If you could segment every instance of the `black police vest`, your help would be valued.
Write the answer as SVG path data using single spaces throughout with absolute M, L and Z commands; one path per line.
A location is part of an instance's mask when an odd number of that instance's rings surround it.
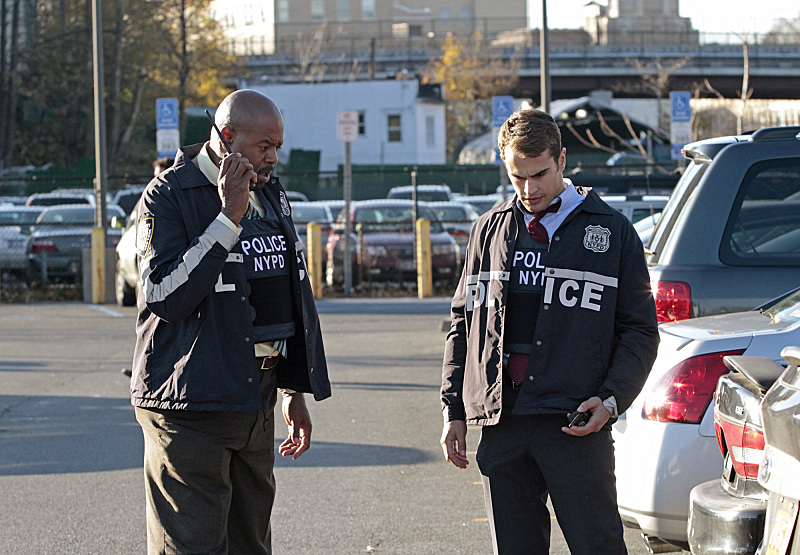
M 294 335 L 295 327 L 293 312 L 293 300 L 289 259 L 292 255 L 286 238 L 282 232 L 276 214 L 268 205 L 266 218 L 261 220 L 241 219 L 242 230 L 239 242 L 234 250 L 239 250 L 243 254 L 248 284 L 248 297 L 254 329 L 254 339 L 256 343 L 285 339 Z
M 518 232 L 512 256 L 512 267 L 506 309 L 504 335 L 504 353 L 530 353 L 544 284 L 546 261 L 549 244 L 533 241 L 525 226 L 522 214 L 515 206 L 514 212 L 518 222 Z

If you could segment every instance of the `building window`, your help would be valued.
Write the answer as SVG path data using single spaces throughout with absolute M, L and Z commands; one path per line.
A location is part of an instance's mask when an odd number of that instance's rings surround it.
M 310 9 L 310 14 L 312 19 L 325 19 L 325 4 L 324 0 L 311 0 Z
M 376 13 L 375 0 L 361 0 L 361 16 L 363 20 L 372 20 L 376 19 Z
M 464 20 L 468 20 L 473 19 L 474 15 L 471 8 L 467 7 L 465 8 L 460 8 L 459 11 L 459 15 L 460 19 Z
M 337 20 L 342 21 L 348 21 L 351 19 L 350 10 L 350 0 L 337 0 L 336 3 L 337 16 Z
M 290 21 L 290 15 L 289 0 L 278 0 L 277 5 L 277 20 L 282 23 Z
M 452 9 L 450 8 L 441 8 L 440 11 L 440 19 L 447 20 L 451 19 L 452 17 Z
M 365 136 L 366 134 L 365 116 L 365 112 L 359 110 L 358 117 L 358 136 Z
M 426 147 L 432 148 L 436 146 L 435 137 L 435 116 L 426 116 L 425 121 L 425 125 Z
M 388 115 L 387 125 L 388 129 L 388 142 L 402 142 L 402 138 L 401 117 L 399 114 Z

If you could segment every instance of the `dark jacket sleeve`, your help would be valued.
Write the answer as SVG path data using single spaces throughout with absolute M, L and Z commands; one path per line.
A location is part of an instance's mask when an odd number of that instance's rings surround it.
M 617 302 L 614 328 L 615 342 L 607 376 L 599 392 L 600 397 L 604 399 L 611 395 L 615 397 L 620 415 L 628 408 L 641 390 L 655 360 L 659 339 L 657 319 L 648 270 L 645 263 L 643 246 L 632 226 L 627 224 L 623 230 L 623 245 L 620 261 Z
M 140 255 L 139 266 L 145 301 L 151 312 L 166 321 L 175 322 L 185 319 L 196 311 L 201 302 L 214 290 L 231 249 L 238 239 L 237 234 L 216 218 L 201 232 L 196 236 L 189 230 L 179 204 L 166 183 L 152 184 L 145 191 L 137 225 L 137 246 Z M 149 242 L 140 239 L 140 234 L 149 234 Z

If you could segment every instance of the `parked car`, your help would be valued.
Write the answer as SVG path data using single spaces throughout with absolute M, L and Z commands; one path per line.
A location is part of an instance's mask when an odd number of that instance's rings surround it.
M 651 277 L 659 322 L 751 309 L 795 286 L 800 261 L 800 126 L 761 129 L 749 135 L 716 138 L 689 144 L 684 147 L 688 165 L 665 206 L 648 245 L 647 261 Z
M 31 226 L 45 207 L 41 206 L 25 206 L 7 205 L 0 208 L 0 271 L 4 273 L 10 273 L 20 277 L 26 277 L 28 262 L 26 250 L 27 237 Z
M 654 228 L 662 212 L 658 211 L 634 223 L 634 228 L 639 236 L 640 239 L 645 246 L 648 244 Z
M 666 205 L 669 199 L 669 195 L 601 195 L 601 197 L 607 204 L 623 213 L 631 222 L 635 224 L 644 219 L 651 218 L 656 213 L 660 212 Z
M 715 394 L 714 409 L 715 431 L 724 462 L 721 472 L 721 478 L 700 484 L 691 490 L 688 529 L 688 540 L 691 552 L 695 555 L 712 555 L 723 553 L 734 555 L 752 555 L 761 544 L 768 493 L 757 481 L 760 463 L 764 450 L 764 436 L 760 404 L 765 393 L 785 369 L 769 358 L 753 356 L 733 356 L 723 358 L 725 364 L 732 372 L 720 378 Z
M 472 228 L 479 215 L 473 206 L 460 201 L 454 202 L 431 202 L 427 204 L 435 213 L 444 228 L 454 239 L 459 248 L 459 259 L 463 261 Z
M 687 530 L 690 491 L 700 483 L 719 479 L 723 466 L 715 428 L 712 400 L 719 378 L 728 372 L 723 360 L 725 356 L 750 355 L 779 360 L 781 349 L 788 344 L 800 344 L 800 288 L 775 300 L 768 302 L 758 310 L 717 315 L 661 324 L 659 330 L 661 340 L 656 361 L 641 393 L 613 427 L 612 434 L 616 447 L 616 474 L 619 510 L 624 523 L 629 527 L 639 528 L 650 546 L 665 549 L 664 543 L 688 549 Z
M 406 200 L 387 200 L 358 201 L 351 203 L 351 219 L 353 227 L 352 241 L 353 249 L 351 253 L 354 281 L 388 280 L 399 281 L 416 279 L 413 213 L 413 202 Z M 422 202 L 418 204 L 418 217 L 427 219 L 430 223 L 431 261 L 434 280 L 456 280 L 459 263 L 457 247 L 454 240 L 444 229 L 434 213 L 426 203 Z M 326 282 L 331 286 L 343 283 L 343 263 L 345 216 L 343 211 L 338 217 L 327 244 L 327 263 Z
M 321 259 L 322 268 L 326 267 L 327 258 L 326 253 L 326 249 L 328 237 L 333 229 L 333 217 L 328 206 L 324 204 L 315 202 L 298 202 L 292 202 L 292 217 L 298 237 L 302 241 L 304 249 L 307 253 L 308 246 L 307 233 L 307 226 L 312 221 L 320 225 Z
M 141 184 L 139 185 L 127 185 L 126 187 L 115 192 L 112 198 L 112 203 L 122 208 L 126 215 L 129 215 L 138 201 L 147 184 Z
M 48 193 L 35 193 L 30 195 L 25 202 L 25 206 L 51 206 L 71 204 L 88 204 L 93 206 L 96 204 L 94 194 L 87 192 L 64 190 L 58 190 Z
M 290 203 L 299 202 L 308 202 L 309 200 L 307 196 L 303 193 L 296 191 L 285 190 L 286 196 Z
M 459 202 L 464 202 L 470 204 L 475 208 L 479 215 L 484 213 L 496 205 L 496 204 L 503 199 L 501 194 L 491 194 L 487 195 L 470 195 L 459 198 Z
M 115 296 L 118 306 L 135 306 L 137 297 L 137 292 L 140 286 L 140 278 L 138 266 L 136 243 L 136 222 L 140 202 L 138 199 L 127 218 L 120 238 L 116 246 L 115 285 Z
M 31 230 L 26 247 L 31 277 L 40 278 L 44 282 L 54 279 L 80 282 L 82 275 L 82 249 L 91 247 L 91 237 L 95 216 L 95 207 L 88 205 L 55 205 L 42 211 Z M 115 247 L 121 235 L 121 228 L 109 227 L 106 232 L 107 247 Z M 117 205 L 107 205 L 107 215 L 109 226 L 115 217 L 120 221 L 124 220 L 125 214 Z
M 800 503 L 800 421 L 800 348 L 800 343 L 794 342 L 780 353 L 788 366 L 780 377 L 765 395 L 761 405 L 765 440 L 765 451 L 758 478 L 759 482 L 769 493 L 762 546 L 757 555 L 796 555 L 800 550 L 800 527 L 797 516 Z
M 316 201 L 327 206 L 331 212 L 334 222 L 339 214 L 346 204 L 344 200 L 324 200 L 320 201 Z
M 448 201 L 452 200 L 452 193 L 449 185 L 440 184 L 438 185 L 417 185 L 417 200 L 426 202 L 443 201 Z M 398 186 L 390 189 L 387 195 L 387 199 L 403 199 L 412 200 L 413 186 Z

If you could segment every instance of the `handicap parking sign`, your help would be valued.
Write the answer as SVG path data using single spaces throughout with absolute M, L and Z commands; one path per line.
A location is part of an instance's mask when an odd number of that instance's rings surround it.
M 177 98 L 158 98 L 156 101 L 156 129 L 178 129 L 179 120 L 178 115 L 179 111 Z
M 493 127 L 501 127 L 506 120 L 513 112 L 513 97 L 509 96 L 494 96 L 492 99 L 492 109 Z

